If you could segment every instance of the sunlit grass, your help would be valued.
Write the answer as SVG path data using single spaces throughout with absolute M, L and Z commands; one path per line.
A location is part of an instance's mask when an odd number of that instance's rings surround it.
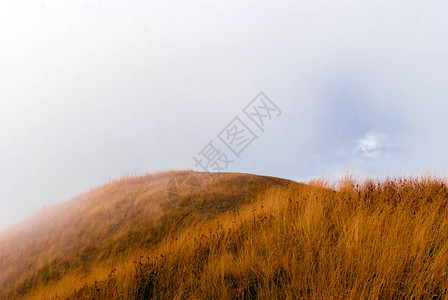
M 124 210 L 133 217 L 128 219 L 111 214 L 111 218 L 121 220 L 124 228 L 110 232 L 111 221 L 91 221 L 108 208 L 97 209 L 96 213 L 86 214 L 84 224 L 89 229 L 73 228 L 83 242 L 82 252 L 68 251 L 59 257 L 61 262 L 70 261 L 69 265 L 52 265 L 54 249 L 62 239 L 55 239 L 52 246 L 42 247 L 43 254 L 24 260 L 32 263 L 29 270 L 19 276 L 10 272 L 0 272 L 1 278 L 13 278 L 15 282 L 6 282 L 6 297 L 20 297 L 40 299 L 50 299 L 57 296 L 72 299 L 146 299 L 150 298 L 175 299 L 193 298 L 210 299 L 261 298 L 265 299 L 330 298 L 445 298 L 447 293 L 448 251 L 448 189 L 444 180 L 437 178 L 404 178 L 356 181 L 349 176 L 334 184 L 323 179 L 311 181 L 309 185 L 297 184 L 281 180 L 245 175 L 226 174 L 219 178 L 207 179 L 203 193 L 194 206 L 183 208 L 165 207 L 162 199 L 152 198 L 159 213 L 155 214 L 141 207 L 123 209 L 129 200 L 135 205 L 142 193 L 162 193 L 164 177 L 132 181 L 121 187 L 123 201 L 113 202 L 115 214 L 123 214 Z M 113 185 L 96 190 L 84 204 L 99 201 L 100 190 L 120 188 Z M 7 259 L 0 255 L 2 266 L 8 266 Z M 67 234 L 63 227 L 54 227 L 61 233 Z M 30 284 L 25 290 L 23 284 L 31 278 Z M 52 266 L 53 273 L 44 268 Z M 76 215 L 73 210 L 67 216 Z

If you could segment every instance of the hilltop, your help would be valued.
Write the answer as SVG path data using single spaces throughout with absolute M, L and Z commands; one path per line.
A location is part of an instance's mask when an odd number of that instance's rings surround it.
M 91 278 L 100 281 L 120 264 L 132 262 L 132 257 L 151 249 L 166 237 L 178 232 L 194 223 L 210 219 L 225 211 L 235 210 L 272 186 L 288 186 L 292 182 L 275 178 L 243 174 L 232 174 L 224 173 L 211 176 L 206 174 L 188 171 L 166 172 L 139 177 L 122 179 L 99 187 L 81 195 L 70 201 L 43 209 L 24 222 L 0 234 L 0 298 L 29 296 L 34 290 L 61 290 L 63 295 L 66 289 L 80 287 Z M 178 194 L 173 194 L 173 180 L 178 181 Z M 43 299 L 57 294 L 43 292 Z M 193 191 L 188 190 L 191 180 L 194 180 Z M 99 268 L 104 268 L 107 273 L 98 274 Z M 185 185 L 180 184 L 187 179 Z
M 226 173 L 212 175 L 188 171 L 173 171 L 120 180 L 101 186 L 64 203 L 44 209 L 20 224 L 0 234 L 0 299 L 171 299 L 175 298 L 228 299 L 363 298 L 442 298 L 447 295 L 448 253 L 448 188 L 443 180 L 427 178 L 408 179 L 402 178 L 381 181 L 366 180 L 358 183 L 348 177 L 336 186 L 319 180 L 304 184 L 278 178 L 245 174 Z

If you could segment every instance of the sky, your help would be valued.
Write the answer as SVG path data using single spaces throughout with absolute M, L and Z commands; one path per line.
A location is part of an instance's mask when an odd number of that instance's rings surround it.
M 0 5 L 0 229 L 16 223 L 45 206 L 64 201 L 113 179 L 167 170 L 191 168 L 201 170 L 194 160 L 202 155 L 210 142 L 229 162 L 225 171 L 255 173 L 304 181 L 321 176 L 338 176 L 347 170 L 375 177 L 416 174 L 429 171 L 444 174 L 448 166 L 447 150 L 448 104 L 448 1 L 407 0 L 265 1 L 186 1 L 174 0 L 152 1 L 31 1 L 3 0 Z M 236 156 L 225 143 L 233 129 L 235 117 L 255 138 Z M 246 107 L 264 110 L 262 131 L 244 112 Z M 256 97 L 262 91 L 266 107 Z M 279 110 L 269 110 L 273 103 Z

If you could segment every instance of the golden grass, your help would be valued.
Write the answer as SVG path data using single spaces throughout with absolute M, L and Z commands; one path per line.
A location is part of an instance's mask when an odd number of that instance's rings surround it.
M 333 186 L 324 180 L 314 180 L 308 185 L 298 184 L 277 179 L 244 175 L 226 174 L 219 178 L 205 180 L 205 188 L 194 207 L 161 209 L 159 218 L 138 222 L 131 221 L 128 227 L 98 244 L 92 252 L 83 253 L 84 265 L 61 270 L 58 277 L 47 280 L 35 280 L 30 288 L 22 294 L 17 288 L 21 286 L 7 283 L 10 288 L 3 298 L 51 299 L 57 297 L 67 299 L 197 299 L 286 299 L 309 298 L 330 299 L 391 298 L 446 298 L 448 285 L 448 188 L 443 180 L 436 178 L 404 178 L 358 182 L 348 177 Z M 33 272 L 15 278 L 35 278 L 46 266 L 39 254 L 36 265 L 31 265 Z M 134 191 L 135 185 L 123 187 L 123 193 L 128 188 L 133 190 L 134 198 L 139 198 L 139 191 Z M 157 181 L 160 185 L 165 179 L 147 178 L 144 185 Z M 79 259 L 77 252 L 66 252 L 64 256 Z M 53 255 L 55 250 L 45 250 L 44 255 Z

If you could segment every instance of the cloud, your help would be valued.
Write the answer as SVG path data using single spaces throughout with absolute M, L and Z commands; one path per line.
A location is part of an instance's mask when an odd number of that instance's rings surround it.
M 355 149 L 355 154 L 361 153 L 365 158 L 376 158 L 381 154 L 384 147 L 383 143 L 386 137 L 384 134 L 380 134 L 372 132 L 368 133 L 358 140 L 357 145 Z

